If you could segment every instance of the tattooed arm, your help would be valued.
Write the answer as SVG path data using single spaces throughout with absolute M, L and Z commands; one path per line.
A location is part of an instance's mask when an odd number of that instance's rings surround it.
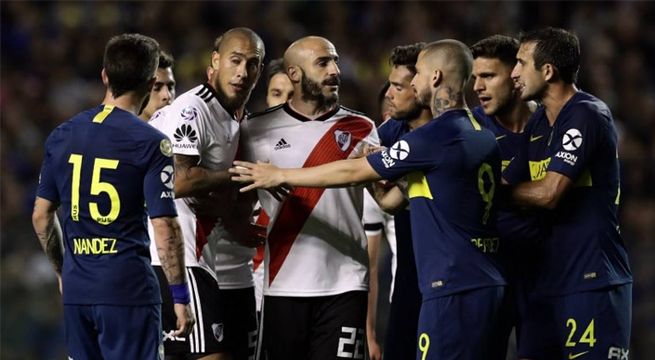
M 199 156 L 177 155 L 174 156 L 175 166 L 175 178 L 174 191 L 177 198 L 194 196 L 199 195 L 205 195 L 211 191 L 219 189 L 219 188 L 230 184 L 230 175 L 227 170 L 210 170 L 199 166 Z
M 50 201 L 37 196 L 35 202 L 32 217 L 33 226 L 42 247 L 45 253 L 52 265 L 58 277 L 60 278 L 63 264 L 63 239 L 60 225 L 56 215 L 57 205 Z
M 154 234 L 158 255 L 160 259 L 162 269 L 170 286 L 172 292 L 174 287 L 186 289 L 186 301 L 179 301 L 175 299 L 175 292 L 173 292 L 174 302 L 174 309 L 177 319 L 177 329 L 174 334 L 176 336 L 186 336 L 192 331 L 195 320 L 194 315 L 189 304 L 187 283 L 185 273 L 184 243 L 182 237 L 181 229 L 176 217 L 159 217 L 151 220 L 154 230 Z

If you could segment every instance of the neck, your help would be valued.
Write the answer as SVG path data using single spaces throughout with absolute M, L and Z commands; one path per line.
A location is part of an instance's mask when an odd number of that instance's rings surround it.
M 463 93 L 460 88 L 449 85 L 444 85 L 437 87 L 432 98 L 431 107 L 432 115 L 436 118 L 438 117 L 448 110 L 459 109 L 465 108 L 466 106 Z
M 152 116 L 153 115 L 149 113 L 144 109 L 138 117 L 143 120 L 147 122 Z
M 323 102 L 317 100 L 313 100 L 303 99 L 300 93 L 301 89 L 294 89 L 294 95 L 288 102 L 292 109 L 297 112 L 307 117 L 312 119 L 317 118 L 326 113 L 332 110 L 339 105 L 336 101 L 334 104 L 328 105 Z
M 138 96 L 132 91 L 127 92 L 118 97 L 115 98 L 109 89 L 107 88 L 105 96 L 102 102 L 105 105 L 112 105 L 116 107 L 131 113 L 137 115 L 144 100 L 144 96 Z
M 541 101 L 545 109 L 547 118 L 551 127 L 553 126 L 561 110 L 564 106 L 578 91 L 574 84 L 557 83 L 549 85 L 549 86 Z
M 504 127 L 509 130 L 515 133 L 522 133 L 527 123 L 532 112 L 529 107 L 527 102 L 524 102 L 519 99 L 514 99 L 516 100 L 512 106 L 506 111 L 501 114 L 497 114 L 495 117 L 498 122 Z
M 408 120 L 407 123 L 410 130 L 414 130 L 424 125 L 432 119 L 432 113 L 427 109 L 423 109 L 420 113 L 418 117 L 413 119 Z

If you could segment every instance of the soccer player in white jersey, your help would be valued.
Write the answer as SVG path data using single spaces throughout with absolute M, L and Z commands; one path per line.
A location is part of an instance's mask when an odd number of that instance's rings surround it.
M 269 360 L 288 359 L 342 359 L 363 358 L 366 345 L 364 331 L 367 311 L 368 261 L 366 238 L 361 221 L 363 188 L 359 185 L 341 189 L 320 189 L 294 188 L 283 201 L 279 201 L 269 192 L 259 192 L 259 198 L 265 211 L 271 218 L 268 233 L 265 260 L 263 331 L 265 350 Z M 309 36 L 296 41 L 285 51 L 284 66 L 294 88 L 293 96 L 288 102 L 251 117 L 242 123 L 242 141 L 245 159 L 268 161 L 282 167 L 296 167 L 311 166 L 357 155 L 365 145 L 377 145 L 378 141 L 374 123 L 364 115 L 339 106 L 338 93 L 340 83 L 337 51 L 333 44 L 321 37 Z
M 257 332 L 252 275 L 249 263 L 254 255 L 254 250 L 234 243 L 246 236 L 249 212 L 236 211 L 227 170 L 236 155 L 239 141 L 239 124 L 245 113 L 244 107 L 260 75 L 265 46 L 257 34 L 246 28 L 234 28 L 216 39 L 211 57 L 211 68 L 209 81 L 190 90 L 180 96 L 169 106 L 154 114 L 150 123 L 170 137 L 175 158 L 174 178 L 170 173 L 169 196 L 175 196 L 184 237 L 187 269 L 192 291 L 192 303 L 198 316 L 197 325 L 188 340 L 170 336 L 166 300 L 163 307 L 164 341 L 167 359 L 187 359 L 190 354 L 195 359 L 246 359 L 253 354 Z M 205 207 L 210 201 L 215 201 L 209 212 Z M 217 243 L 212 250 L 208 243 Z M 217 253 L 216 266 L 213 252 Z M 197 212 L 200 207 L 206 211 Z

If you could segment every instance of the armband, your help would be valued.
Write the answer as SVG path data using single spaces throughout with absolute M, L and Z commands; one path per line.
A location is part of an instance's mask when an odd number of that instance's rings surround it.
M 172 294 L 173 302 L 177 304 L 190 304 L 190 294 L 189 289 L 187 283 L 180 284 L 170 285 L 169 284 L 169 288 Z

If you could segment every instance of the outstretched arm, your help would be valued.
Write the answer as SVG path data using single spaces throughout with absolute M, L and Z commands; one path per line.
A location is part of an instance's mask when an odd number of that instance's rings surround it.
M 260 188 L 265 189 L 274 188 L 284 184 L 292 186 L 313 187 L 322 187 L 320 188 L 349 186 L 356 184 L 369 182 L 381 179 L 380 175 L 374 170 L 365 158 L 338 160 L 315 167 L 295 169 L 281 169 L 271 164 L 258 162 L 257 164 L 240 161 L 234 161 L 235 167 L 229 169 L 229 173 L 237 175 L 232 177 L 234 181 L 251 184 L 241 189 L 242 192 Z

